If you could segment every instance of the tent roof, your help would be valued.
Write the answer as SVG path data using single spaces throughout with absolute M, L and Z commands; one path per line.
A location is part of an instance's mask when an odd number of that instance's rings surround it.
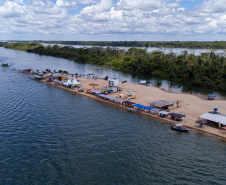
M 108 91 L 112 90 L 112 87 L 107 87 L 103 88 L 100 88 L 100 91 Z
M 100 94 L 101 92 L 97 90 L 90 90 L 89 92 L 97 94 Z
M 206 124 L 208 122 L 205 120 L 197 120 L 196 123 L 202 124 Z
M 161 109 L 155 108 L 153 108 L 152 111 L 157 112 L 161 111 Z
M 216 95 L 210 94 L 212 95 L 208 95 L 208 97 L 216 97 Z
M 219 122 L 224 125 L 226 125 L 226 115 L 213 113 L 212 112 L 208 112 L 198 117 L 211 121 L 216 122 L 218 123 Z
M 164 111 L 160 111 L 159 114 L 163 114 L 167 115 L 169 112 Z
M 116 101 L 121 103 L 125 101 L 124 100 L 116 98 L 102 94 L 96 94 L 100 97 L 103 97 L 108 99 Z
M 82 84 L 75 79 L 72 80 L 72 85 L 80 85 Z
M 155 101 L 154 101 L 147 103 L 157 107 L 162 107 L 170 105 L 170 104 L 174 104 L 174 102 L 166 100 L 157 100 Z
M 123 103 L 128 104 L 132 104 L 130 105 L 135 104 L 136 104 L 136 103 L 128 101 L 123 101 Z
M 143 108 L 141 109 L 146 108 L 146 106 L 139 104 L 135 104 L 134 106 L 139 108 Z
M 151 107 L 145 107 L 146 110 L 153 110 L 155 108 Z
M 52 76 L 55 77 L 62 77 L 62 74 L 60 73 L 53 73 Z
M 185 115 L 177 113 L 171 113 L 167 114 L 175 117 L 185 117 Z
M 129 91 L 131 92 L 128 92 L 128 94 L 135 94 L 137 93 L 133 91 Z
M 68 81 L 62 84 L 67 85 L 72 84 L 71 80 L 69 78 Z
M 139 104 L 135 104 L 134 106 L 139 108 L 149 110 L 153 110 L 154 108 L 153 107 L 149 107 Z

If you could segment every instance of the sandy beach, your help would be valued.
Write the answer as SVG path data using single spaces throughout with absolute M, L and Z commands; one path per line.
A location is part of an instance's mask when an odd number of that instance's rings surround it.
M 174 113 L 182 112 L 186 114 L 186 116 L 182 122 L 178 122 L 174 121 L 169 117 L 165 118 L 161 118 L 158 116 L 144 111 L 140 112 L 148 116 L 157 118 L 164 122 L 172 124 L 180 123 L 191 129 L 199 131 L 203 133 L 210 134 L 210 135 L 226 139 L 226 131 L 205 125 L 201 127 L 199 124 L 195 123 L 199 116 L 207 112 L 212 111 L 216 107 L 220 113 L 226 115 L 226 100 L 208 100 L 201 97 L 197 95 L 177 93 L 173 93 L 167 92 L 156 87 L 146 86 L 137 84 L 125 83 L 118 83 L 122 91 L 108 95 L 114 97 L 118 98 L 120 94 L 126 95 L 130 91 L 136 91 L 136 99 L 131 99 L 132 102 L 141 104 L 147 106 L 147 103 L 152 101 L 159 100 L 167 100 L 175 102 L 179 100 L 179 107 L 170 110 L 170 112 L 176 112 Z M 76 78 L 82 83 L 82 87 L 86 89 L 94 89 L 98 90 L 108 85 L 108 81 L 102 79 L 82 78 Z M 112 104 L 111 103 L 103 100 L 85 92 L 78 93 L 82 95 L 88 96 L 97 100 L 108 103 Z M 52 82 L 48 84 L 50 84 L 64 89 L 68 91 L 74 92 L 78 92 L 77 90 L 67 89 L 65 87 L 57 85 Z M 127 107 L 120 105 L 116 105 L 122 108 L 127 108 Z

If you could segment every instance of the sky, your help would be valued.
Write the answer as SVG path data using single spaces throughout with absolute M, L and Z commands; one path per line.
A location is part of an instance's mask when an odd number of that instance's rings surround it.
M 47 40 L 100 41 L 226 41 L 226 0 L 0 0 L 0 40 Z

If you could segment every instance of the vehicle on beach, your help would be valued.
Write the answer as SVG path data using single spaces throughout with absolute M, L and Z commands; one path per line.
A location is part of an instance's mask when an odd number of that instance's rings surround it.
M 175 124 L 177 125 L 172 125 L 171 128 L 171 130 L 174 130 L 182 132 L 189 132 L 189 129 L 182 126 L 184 125 L 180 124 Z

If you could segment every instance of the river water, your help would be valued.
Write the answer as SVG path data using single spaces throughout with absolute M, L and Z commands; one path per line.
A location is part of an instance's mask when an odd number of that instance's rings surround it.
M 158 47 L 135 47 L 140 49 L 144 49 L 148 52 L 159 51 L 161 51 L 167 54 L 168 53 L 172 52 L 178 55 L 179 55 L 184 51 L 186 50 L 188 53 L 189 54 L 200 55 L 202 53 L 208 53 L 213 52 L 224 55 L 226 54 L 226 49 L 206 49 L 188 48 L 176 48 Z M 130 48 L 134 48 L 132 47 L 125 47 L 119 46 L 115 47 L 109 46 L 99 46 L 81 45 L 63 44 L 58 44 L 57 45 L 62 47 L 67 46 L 77 48 L 83 48 L 100 47 L 106 48 L 109 47 L 116 48 L 126 50 L 124 51 L 128 51 Z M 53 46 L 57 44 L 42 43 L 45 46 Z
M 42 69 L 46 68 L 67 70 L 74 73 L 91 72 L 102 75 L 110 74 L 123 77 L 121 73 L 90 65 L 84 65 L 57 58 L 0 48 L 0 62 L 8 62 L 10 67 L 0 67 L 1 83 L 0 95 L 0 184 L 224 184 L 226 179 L 225 174 L 226 163 L 225 159 L 226 153 L 226 142 L 191 130 L 189 134 L 172 131 L 169 125 L 97 102 L 89 98 L 67 92 L 63 90 L 28 78 L 24 75 L 18 73 L 18 68 L 29 68 Z

